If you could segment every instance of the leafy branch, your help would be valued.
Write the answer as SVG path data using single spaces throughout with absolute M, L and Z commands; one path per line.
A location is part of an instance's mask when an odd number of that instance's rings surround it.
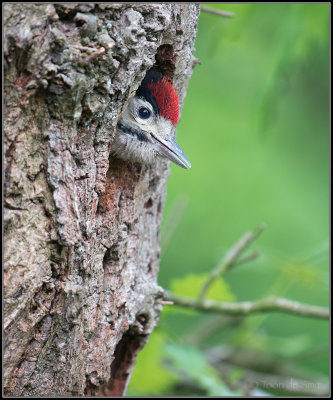
M 236 242 L 226 254 L 216 268 L 212 270 L 208 278 L 202 287 L 197 299 L 176 295 L 170 292 L 165 292 L 164 303 L 168 304 L 172 303 L 179 306 L 199 311 L 217 313 L 225 315 L 238 316 L 245 316 L 260 312 L 278 311 L 305 317 L 324 319 L 329 319 L 329 308 L 306 304 L 288 299 L 272 296 L 255 301 L 231 302 L 205 299 L 208 290 L 217 277 L 229 271 L 234 267 L 254 259 L 260 254 L 258 252 L 254 252 L 249 255 L 241 257 L 242 254 L 264 229 L 266 225 L 262 224 L 253 232 L 247 232 Z

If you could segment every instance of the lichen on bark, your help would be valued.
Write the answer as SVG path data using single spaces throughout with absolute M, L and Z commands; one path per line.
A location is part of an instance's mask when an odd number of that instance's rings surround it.
M 111 395 L 123 394 L 137 353 L 144 345 L 157 322 L 162 307 L 158 300 L 164 295 L 157 283 L 159 256 L 159 229 L 165 197 L 165 186 L 169 171 L 168 161 L 160 160 L 152 167 L 109 158 L 116 122 L 149 68 L 160 61 L 154 58 L 163 45 L 173 46 L 171 69 L 182 107 L 188 81 L 192 71 L 192 57 L 199 7 L 194 3 L 172 4 L 48 4 L 8 3 L 4 5 L 5 99 L 5 122 L 4 225 L 5 243 L 4 266 L 5 295 L 4 336 L 4 392 L 8 396 Z

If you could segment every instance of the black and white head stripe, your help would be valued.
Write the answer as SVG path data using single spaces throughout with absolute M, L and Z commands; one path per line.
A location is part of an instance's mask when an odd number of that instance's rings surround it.
M 123 132 L 132 136 L 136 137 L 139 141 L 144 142 L 149 142 L 149 140 L 146 133 L 140 129 L 138 128 L 134 128 L 122 123 L 120 120 L 117 125 L 118 130 L 119 129 Z

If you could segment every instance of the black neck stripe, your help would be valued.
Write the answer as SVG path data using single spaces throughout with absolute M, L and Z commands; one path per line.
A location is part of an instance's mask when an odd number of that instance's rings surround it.
M 149 142 L 149 140 L 145 132 L 141 130 L 138 128 L 133 128 L 123 124 L 123 123 L 119 121 L 117 125 L 117 128 L 121 130 L 121 131 L 130 135 L 133 136 L 137 137 L 138 140 L 142 142 Z

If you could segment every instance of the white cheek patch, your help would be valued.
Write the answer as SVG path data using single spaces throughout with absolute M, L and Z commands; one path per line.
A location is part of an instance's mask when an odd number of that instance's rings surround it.
M 112 146 L 112 153 L 121 159 L 128 160 L 144 162 L 149 164 L 153 162 L 157 154 L 152 143 L 144 141 L 139 141 L 136 137 L 129 134 L 124 133 L 117 129 L 116 135 L 114 141 L 111 146 Z
M 153 161 L 156 157 L 156 151 L 154 150 L 154 146 L 150 143 L 139 142 L 133 138 L 132 139 L 127 141 L 126 143 L 125 154 L 127 154 L 128 159 L 131 159 L 137 161 L 143 161 L 147 163 L 152 163 Z
M 153 133 L 156 137 L 161 137 L 162 139 L 173 138 L 175 135 L 175 128 L 171 121 L 162 117 L 159 117 L 157 122 L 154 128 Z

